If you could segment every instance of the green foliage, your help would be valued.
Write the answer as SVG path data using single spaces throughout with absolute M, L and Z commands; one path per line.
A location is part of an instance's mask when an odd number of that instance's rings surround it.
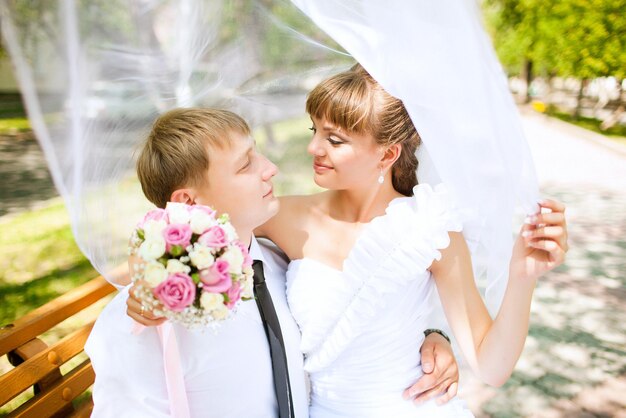
M 223 44 L 230 42 L 241 42 L 246 43 L 249 51 L 254 51 L 265 72 L 275 72 L 287 74 L 294 71 L 312 68 L 320 61 L 328 63 L 328 54 L 323 48 L 311 49 L 303 39 L 304 37 L 339 51 L 344 50 L 338 45 L 292 4 L 287 0 L 233 0 L 225 3 L 222 12 L 223 16 L 220 28 L 220 39 Z M 343 63 L 349 59 L 337 54 L 335 60 L 339 63 Z
M 615 141 L 623 143 L 626 145 L 626 126 L 619 124 L 617 124 L 606 130 L 602 130 L 600 127 L 603 121 L 599 119 L 581 116 L 576 117 L 571 115 L 570 113 L 560 112 L 554 108 L 550 108 L 547 113 L 548 115 L 553 116 L 564 121 L 601 134 L 606 136 Z
M 97 275 L 97 274 L 75 244 L 71 230 L 67 213 L 62 202 L 58 201 L 48 207 L 25 213 L 3 220 L 0 226 L 3 232 L 0 236 L 0 252 L 4 255 L 0 260 L 0 298 L 3 302 L 0 306 L 0 323 L 5 323 L 34 309 L 48 301 L 74 288 Z
M 10 119 L 0 119 L 0 135 L 7 134 L 12 134 L 18 132 L 23 132 L 30 131 L 31 127 L 28 119 L 24 118 L 12 118 Z
M 544 2 L 537 0 L 486 0 L 483 4 L 488 27 L 494 38 L 494 44 L 503 64 L 511 74 L 517 74 L 523 61 L 531 60 L 539 70 L 549 74 L 565 77 L 588 78 L 607 76 L 626 77 L 626 21 L 623 17 L 623 12 L 626 8 L 626 0 L 561 0 L 554 2 Z

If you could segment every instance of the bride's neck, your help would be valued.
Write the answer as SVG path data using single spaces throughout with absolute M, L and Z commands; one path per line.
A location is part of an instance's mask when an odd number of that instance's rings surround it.
M 403 196 L 390 185 L 386 183 L 363 189 L 337 190 L 332 193 L 330 200 L 330 210 L 331 216 L 351 222 L 360 223 L 368 223 L 374 218 L 383 214 L 391 201 L 395 198 Z

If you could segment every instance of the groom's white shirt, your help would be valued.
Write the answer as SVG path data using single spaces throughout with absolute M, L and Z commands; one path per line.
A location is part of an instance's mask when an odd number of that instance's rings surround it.
M 259 313 L 255 301 L 242 302 L 234 318 L 224 323 L 217 331 L 190 331 L 175 325 L 189 405 L 192 417 L 277 417 L 277 404 L 274 389 L 269 349 Z M 160 342 L 155 328 L 147 328 L 137 335 L 130 334 L 134 321 L 126 315 L 127 287 L 117 295 L 101 313 L 84 348 L 91 359 L 96 375 L 93 394 L 94 404 L 93 417 L 170 417 Z M 285 274 L 287 262 L 269 246 L 262 246 L 253 238 L 250 250 L 252 258 L 263 262 L 266 281 L 281 325 L 288 361 L 295 413 L 297 418 L 308 417 L 308 400 L 300 344 L 300 332 L 287 306 L 285 287 Z

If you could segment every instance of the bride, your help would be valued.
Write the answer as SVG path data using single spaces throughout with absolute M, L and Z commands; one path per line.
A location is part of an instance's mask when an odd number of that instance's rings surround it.
M 563 204 L 549 200 L 539 202 L 544 211 L 531 216 L 526 220 L 515 243 L 510 264 L 508 285 L 502 305 L 495 319 L 491 318 L 475 285 L 469 251 L 461 231 L 461 220 L 450 203 L 451 199 L 443 186 L 417 185 L 415 152 L 420 143 L 420 137 L 401 101 L 388 94 L 359 64 L 349 70 L 323 81 L 308 96 L 306 108 L 311 117 L 313 136 L 306 150 L 314 157 L 315 183 L 329 191 L 308 196 L 282 197 L 280 213 L 254 233 L 273 240 L 291 259 L 287 275 L 287 298 L 302 333 L 301 349 L 305 355 L 305 368 L 311 379 L 311 417 L 393 417 L 472 416 L 461 401 L 454 400 L 440 407 L 431 400 L 417 409 L 397 395 L 422 373 L 413 356 L 422 342 L 414 337 L 423 329 L 430 307 L 427 302 L 436 285 L 447 318 L 465 358 L 477 376 L 490 385 L 500 386 L 508 379 L 521 353 L 527 333 L 532 293 L 539 276 L 562 263 L 567 249 L 567 238 Z
M 567 250 L 567 236 L 563 204 L 549 200 L 541 201 L 542 211 L 529 217 L 524 224 L 514 246 L 505 296 L 496 318 L 491 318 L 475 285 L 469 251 L 461 231 L 462 220 L 453 206 L 451 197 L 442 185 L 417 184 L 415 152 L 420 143 L 420 138 L 401 101 L 387 93 L 358 63 L 351 69 L 323 81 L 309 95 L 306 108 L 312 119 L 312 138 L 307 150 L 314 158 L 315 182 L 328 191 L 314 195 L 282 197 L 280 213 L 254 232 L 256 236 L 266 236 L 276 243 L 290 259 L 287 275 L 287 300 L 302 334 L 301 346 L 311 383 L 310 416 L 323 418 L 342 417 L 445 417 L 472 416 L 463 401 L 455 399 L 442 406 L 432 399 L 416 407 L 398 395 L 423 373 L 415 357 L 422 342 L 421 330 L 425 329 L 432 306 L 429 300 L 436 287 L 449 323 L 467 362 L 483 381 L 494 386 L 502 385 L 509 377 L 521 353 L 527 333 L 532 293 L 539 276 L 561 264 Z M 140 305 L 130 299 L 127 307 L 134 318 L 141 318 L 136 311 Z

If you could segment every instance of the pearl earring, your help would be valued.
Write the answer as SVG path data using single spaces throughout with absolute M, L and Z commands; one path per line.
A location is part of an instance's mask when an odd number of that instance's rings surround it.
M 379 184 L 383 184 L 384 182 L 383 170 L 381 168 L 380 174 L 378 178 L 378 182 Z

